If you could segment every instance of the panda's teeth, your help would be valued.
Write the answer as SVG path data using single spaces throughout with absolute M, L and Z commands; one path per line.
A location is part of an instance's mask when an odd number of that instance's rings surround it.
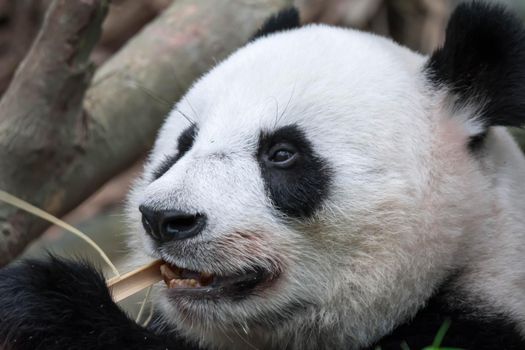
M 168 264 L 164 264 L 160 266 L 160 271 L 162 276 L 165 283 L 171 288 L 171 281 L 175 280 L 180 278 L 180 271 L 175 268 L 171 268 Z
M 160 270 L 166 284 L 169 288 L 186 287 L 184 288 L 195 287 L 201 287 L 210 285 L 215 280 L 215 276 L 211 273 L 207 272 L 196 272 L 188 270 L 183 269 L 173 265 L 167 264 L 161 265 Z
M 193 279 L 171 279 L 168 284 L 169 288 L 191 288 L 202 287 L 202 286 L 197 280 Z

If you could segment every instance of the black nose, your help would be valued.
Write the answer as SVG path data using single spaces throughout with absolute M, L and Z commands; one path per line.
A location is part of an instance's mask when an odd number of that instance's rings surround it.
M 206 218 L 203 214 L 193 214 L 177 210 L 153 210 L 143 205 L 138 208 L 142 214 L 142 223 L 147 233 L 161 243 L 176 240 L 181 240 L 193 237 L 201 233 L 205 226 Z

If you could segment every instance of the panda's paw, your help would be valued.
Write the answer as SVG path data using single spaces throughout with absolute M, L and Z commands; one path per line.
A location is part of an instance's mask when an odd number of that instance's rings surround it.
M 0 269 L 0 348 L 15 349 L 107 349 L 111 348 L 142 349 L 163 349 L 170 348 L 162 337 L 136 324 L 113 302 L 102 274 L 85 262 L 75 262 L 51 257 L 44 261 L 28 260 Z

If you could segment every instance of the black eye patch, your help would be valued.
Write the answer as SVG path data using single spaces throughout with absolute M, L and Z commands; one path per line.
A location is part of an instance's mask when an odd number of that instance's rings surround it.
M 265 186 L 275 208 L 290 217 L 299 218 L 306 218 L 312 215 L 327 197 L 332 176 L 332 172 L 324 159 L 315 153 L 311 143 L 301 129 L 295 125 L 289 125 L 270 133 L 262 132 L 260 136 L 257 156 Z M 293 163 L 283 167 L 275 163 L 273 157 L 280 152 L 289 152 L 288 149 L 293 149 L 294 155 Z M 280 148 L 283 144 L 283 150 L 276 153 L 275 147 Z M 279 157 L 284 157 L 284 153 Z
M 154 170 L 153 175 L 155 180 L 159 178 L 165 173 L 186 153 L 190 150 L 193 145 L 196 135 L 198 130 L 195 124 L 193 124 L 181 133 L 178 139 L 177 152 L 175 155 L 167 156 L 158 167 Z

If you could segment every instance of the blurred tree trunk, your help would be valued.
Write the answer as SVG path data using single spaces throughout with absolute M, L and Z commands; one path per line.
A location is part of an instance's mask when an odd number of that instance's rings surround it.
M 86 59 L 97 38 L 104 7 L 102 0 L 82 1 L 56 0 L 48 12 L 47 19 L 35 43 L 16 73 L 12 83 L 0 102 L 0 188 L 9 192 L 55 215 L 61 216 L 72 209 L 109 179 L 129 166 L 151 146 L 157 131 L 170 107 L 162 101 L 176 102 L 194 80 L 235 49 L 244 44 L 268 16 L 291 4 L 291 0 L 199 0 L 178 0 L 159 17 L 133 38 L 97 72 L 83 99 L 85 89 L 89 83 L 91 69 Z M 0 202 L 0 266 L 7 264 L 47 227 L 48 223 Z M 65 13 L 61 9 L 76 7 L 75 11 Z M 83 6 L 92 8 L 82 10 Z
M 46 9 L 49 4 L 49 0 L 0 0 L 0 97 L 7 88 L 17 66 L 24 57 L 37 33 L 40 26 Z
M 451 11 L 457 4 L 459 0 L 407 0 L 403 1 L 395 0 L 294 0 L 301 10 L 305 22 L 320 22 L 355 28 L 375 33 L 384 36 L 392 37 L 395 41 L 416 51 L 427 54 L 431 52 L 442 43 L 446 24 Z
M 84 127 L 83 123 L 85 119 L 82 109 L 82 101 L 94 71 L 93 66 L 89 64 L 88 57 L 100 34 L 100 29 L 107 10 L 107 0 L 76 1 L 56 0 L 51 5 L 46 15 L 42 28 L 27 55 L 20 65 L 8 89 L 0 102 L 0 188 L 29 201 L 43 206 L 56 205 L 48 202 L 50 193 L 49 185 L 59 187 L 70 162 L 75 158 L 78 152 L 79 133 Z M 33 230 L 40 225 L 34 223 L 34 218 L 18 211 L 4 203 L 0 203 L 0 266 L 12 259 L 35 235 Z M 61 189 L 55 188 L 55 192 Z

